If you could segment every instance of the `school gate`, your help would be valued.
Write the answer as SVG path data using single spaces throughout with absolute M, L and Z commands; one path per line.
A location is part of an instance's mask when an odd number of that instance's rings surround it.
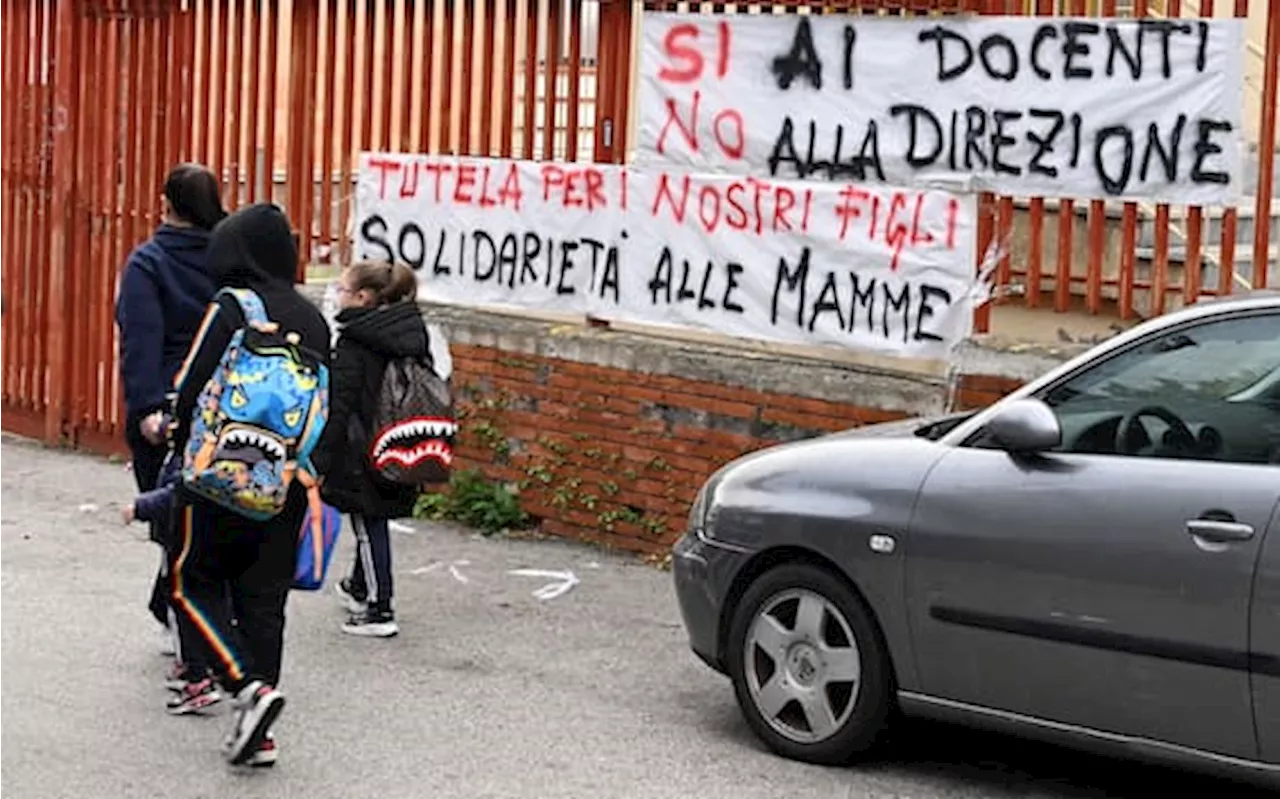
M 685 11 L 691 4 L 560 0 L 2 0 L 3 30 L 3 429 L 100 452 L 123 450 L 113 305 L 117 274 L 127 254 L 160 220 L 159 186 L 169 165 L 186 159 L 208 163 L 221 177 L 228 207 L 269 198 L 285 207 L 298 229 L 303 257 L 299 277 L 349 259 L 355 155 L 362 150 L 505 156 L 534 159 L 623 163 L 635 146 L 634 91 L 639 20 L 645 10 Z M 1020 14 L 1183 17 L 1232 16 L 1248 20 L 1244 97 L 1253 195 L 1241 206 L 1206 208 L 983 195 L 979 206 L 978 253 L 992 240 L 1007 242 L 996 269 L 1000 305 L 1127 319 L 1164 312 L 1189 301 L 1277 283 L 1275 184 L 1277 55 L 1280 51 L 1280 0 L 1126 2 L 1073 0 L 881 2 L 692 5 L 704 13 Z M 994 329 L 990 305 L 977 313 L 976 330 Z M 501 372 L 473 351 L 459 362 Z

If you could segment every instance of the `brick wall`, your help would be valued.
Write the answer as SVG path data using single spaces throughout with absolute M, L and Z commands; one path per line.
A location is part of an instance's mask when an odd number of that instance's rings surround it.
M 982 408 L 995 402 L 1023 385 L 1025 381 L 1016 377 L 982 374 L 963 374 L 959 379 L 954 404 L 957 410 Z
M 644 374 L 611 367 L 535 355 L 512 354 L 495 347 L 454 344 L 455 384 L 464 417 L 457 467 L 478 467 L 491 477 L 519 484 L 526 512 L 540 519 L 543 532 L 604 543 L 626 550 L 654 553 L 664 549 L 678 536 L 697 488 L 719 467 L 742 454 L 777 443 L 904 417 L 906 412 L 756 390 L 661 374 Z
M 469 311 L 435 308 L 426 315 L 447 331 L 454 360 L 454 383 L 463 422 L 455 468 L 478 468 L 491 478 L 520 486 L 522 504 L 543 532 L 645 553 L 663 553 L 683 531 L 689 505 L 702 482 L 727 461 L 762 447 L 862 425 L 989 404 L 1057 360 L 982 358 L 981 369 L 1005 373 L 964 375 L 952 393 L 942 375 L 900 372 L 853 363 L 832 363 L 755 350 L 737 349 Z

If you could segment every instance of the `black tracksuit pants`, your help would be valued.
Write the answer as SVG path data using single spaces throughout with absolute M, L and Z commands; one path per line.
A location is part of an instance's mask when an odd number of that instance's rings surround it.
M 390 612 L 393 593 L 392 562 L 388 518 L 351 514 L 352 525 L 357 538 L 356 557 L 351 577 L 356 598 L 366 600 L 375 611 L 382 613 Z
M 277 685 L 281 669 L 285 605 L 295 569 L 298 531 L 305 511 L 305 497 L 296 490 L 282 514 L 266 522 L 258 522 L 194 497 L 179 489 L 176 524 L 180 547 L 174 566 L 174 607 L 190 621 L 221 684 L 234 693 L 254 679 Z M 238 625 L 231 625 L 232 607 L 238 616 Z M 233 597 L 230 606 L 225 599 L 228 586 Z

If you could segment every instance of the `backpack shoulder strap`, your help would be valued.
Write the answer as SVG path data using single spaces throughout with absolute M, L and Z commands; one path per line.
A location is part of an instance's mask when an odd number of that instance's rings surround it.
M 230 296 L 241 309 L 246 325 L 266 324 L 270 321 L 263 302 L 257 293 L 249 289 L 239 288 L 223 288 L 218 292 L 218 296 Z

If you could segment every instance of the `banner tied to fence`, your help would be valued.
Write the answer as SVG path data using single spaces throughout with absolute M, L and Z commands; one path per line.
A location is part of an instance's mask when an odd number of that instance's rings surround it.
M 762 177 L 944 188 L 1022 196 L 1118 199 L 1193 204 L 1233 204 L 1241 197 L 1244 30 L 1242 20 L 971 17 L 886 18 L 849 16 L 646 14 L 643 21 L 637 162 Z
M 901 189 L 843 181 L 819 182 L 667 169 L 375 153 L 361 154 L 356 201 L 356 255 L 361 258 L 397 260 L 417 271 L 421 299 L 453 304 L 555 311 L 652 326 L 694 328 L 737 337 L 812 345 L 828 345 L 922 358 L 941 358 L 969 332 L 972 318 L 976 204 L 974 198 L 931 189 Z

